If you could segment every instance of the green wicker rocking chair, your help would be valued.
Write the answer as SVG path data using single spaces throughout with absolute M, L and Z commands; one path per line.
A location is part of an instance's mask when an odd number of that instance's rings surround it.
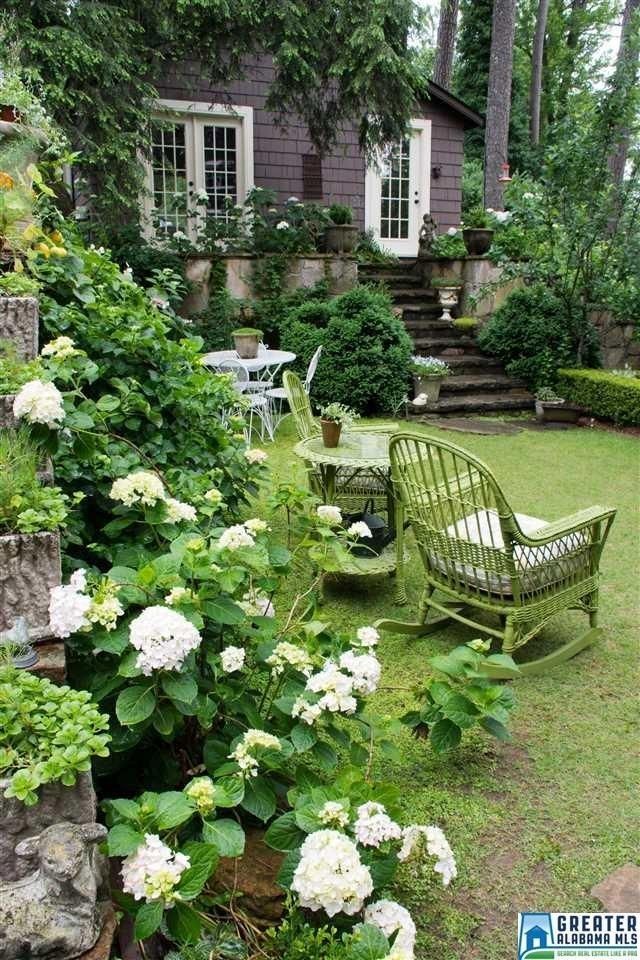
M 361 470 L 355 475 L 351 469 L 348 476 L 341 477 L 339 471 L 336 480 L 336 503 L 345 512 L 357 512 L 363 509 L 367 502 L 373 500 L 374 512 L 387 512 L 388 492 L 379 477 Z M 301 441 L 321 434 L 320 425 L 313 415 L 310 400 L 298 376 L 290 370 L 283 373 L 283 384 L 298 436 Z M 311 463 L 305 463 L 312 492 L 319 496 L 323 496 L 321 477 L 319 472 Z M 382 429 L 389 432 L 397 427 L 395 423 L 382 428 L 369 426 L 365 430 L 372 432 Z
M 520 674 L 537 675 L 573 656 L 600 637 L 601 632 L 597 627 L 599 562 L 616 510 L 595 506 L 551 523 L 513 512 L 492 473 L 480 460 L 450 442 L 404 433 L 390 438 L 390 460 L 398 513 L 397 526 L 400 530 L 403 514 L 411 524 L 426 574 L 426 584 L 416 624 L 383 619 L 377 625 L 381 630 L 418 636 L 437 631 L 451 618 L 501 640 L 503 652 L 509 654 L 530 641 L 558 612 L 578 608 L 589 615 L 590 629 L 548 655 L 520 665 Z M 498 615 L 500 626 L 487 626 L 476 618 L 480 612 Z M 504 678 L 514 675 L 506 668 L 495 666 L 487 670 L 495 677 Z M 431 610 L 441 615 L 427 622 Z M 435 591 L 445 599 L 434 598 Z

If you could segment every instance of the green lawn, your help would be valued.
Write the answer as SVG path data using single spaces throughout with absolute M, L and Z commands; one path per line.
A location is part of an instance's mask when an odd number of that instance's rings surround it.
M 447 891 L 438 886 L 429 870 L 401 880 L 396 894 L 412 911 L 421 932 L 416 957 L 423 960 L 499 960 L 516 954 L 517 911 L 598 910 L 588 890 L 615 868 L 637 858 L 638 710 L 638 486 L 640 447 L 636 438 L 602 431 L 577 429 L 547 433 L 524 430 L 516 436 L 492 437 L 447 432 L 446 436 L 478 455 L 490 465 L 517 511 L 551 520 L 596 503 L 619 508 L 602 562 L 601 619 L 605 640 L 544 677 L 518 680 L 512 744 L 500 744 L 481 734 L 469 737 L 457 751 L 446 757 L 434 757 L 428 744 L 400 735 L 401 762 L 379 761 L 375 774 L 401 786 L 408 820 L 442 825 L 458 857 L 459 876 Z M 385 636 L 378 649 L 383 665 L 382 687 L 372 702 L 382 716 L 398 717 L 414 702 L 410 687 L 424 676 L 426 659 L 476 635 L 459 625 L 420 640 Z M 399 612 L 393 605 L 393 582 L 388 579 L 362 580 L 358 586 L 329 586 L 323 616 L 342 627 L 363 625 Z M 292 452 L 294 437 L 291 420 L 284 421 L 275 444 L 265 444 L 275 477 L 304 482 L 304 472 Z M 587 628 L 586 616 L 572 613 L 558 617 L 543 635 L 542 644 Z M 408 567 L 409 613 L 413 611 L 421 584 L 420 566 L 415 552 Z M 535 641 L 525 649 L 530 658 L 541 648 Z

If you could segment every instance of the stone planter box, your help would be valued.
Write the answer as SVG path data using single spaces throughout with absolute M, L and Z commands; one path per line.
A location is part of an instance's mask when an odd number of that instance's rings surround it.
M 196 288 L 187 296 L 180 311 L 186 317 L 206 309 L 209 300 L 212 261 L 222 262 L 226 272 L 226 289 L 233 298 L 244 300 L 255 298 L 252 279 L 256 264 L 263 258 L 247 255 L 213 257 L 209 256 L 200 256 L 189 258 L 186 263 L 186 277 Z M 311 288 L 320 282 L 327 281 L 330 295 L 337 295 L 353 288 L 357 282 L 357 262 L 354 257 L 318 254 L 301 257 L 291 257 L 283 279 L 284 290 L 292 291 L 303 288 Z
M 351 253 L 354 249 L 357 243 L 359 232 L 358 227 L 350 224 L 331 224 L 325 228 L 325 243 L 327 251 L 340 254 L 347 253 Z
M 59 783 L 44 784 L 40 789 L 40 799 L 38 804 L 28 807 L 15 798 L 5 798 L 4 793 L 8 785 L 8 779 L 0 779 L 0 879 L 10 882 L 24 878 L 33 871 L 33 865 L 28 858 L 15 856 L 15 847 L 20 841 L 37 835 L 47 827 L 63 821 L 79 824 L 94 822 L 96 817 L 96 799 L 90 772 L 80 775 L 73 787 L 66 787 Z
M 8 534 L 0 536 L 0 632 L 10 628 L 17 617 L 22 616 L 27 620 L 32 640 L 48 636 L 49 609 L 49 590 L 61 583 L 60 545 L 58 532 L 44 532 L 33 534 Z
M 16 394 L 8 394 L 6 395 L 0 395 L 0 429 L 9 429 L 14 428 L 17 424 L 13 412 L 13 404 Z
M 18 357 L 24 360 L 34 359 L 38 354 L 38 300 L 30 297 L 21 298 L 7 297 L 0 297 L 0 340 L 10 340 L 15 346 Z
M 540 423 L 564 423 L 575 424 L 584 411 L 579 407 L 565 401 L 544 401 L 536 400 L 535 405 L 536 420 Z

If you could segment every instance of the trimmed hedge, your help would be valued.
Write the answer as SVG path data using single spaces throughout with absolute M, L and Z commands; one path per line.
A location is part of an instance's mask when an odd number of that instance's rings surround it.
M 640 425 L 640 378 L 624 377 L 609 371 L 590 369 L 562 369 L 558 371 L 557 390 L 560 395 L 582 407 L 594 416 L 605 418 L 622 425 Z

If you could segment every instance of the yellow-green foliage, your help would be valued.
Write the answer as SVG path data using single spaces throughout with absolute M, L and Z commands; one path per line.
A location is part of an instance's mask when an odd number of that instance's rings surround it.
M 640 378 L 621 376 L 610 371 L 590 369 L 560 369 L 558 373 L 558 392 L 566 399 L 576 403 L 595 416 L 610 419 L 621 425 L 640 425 Z

